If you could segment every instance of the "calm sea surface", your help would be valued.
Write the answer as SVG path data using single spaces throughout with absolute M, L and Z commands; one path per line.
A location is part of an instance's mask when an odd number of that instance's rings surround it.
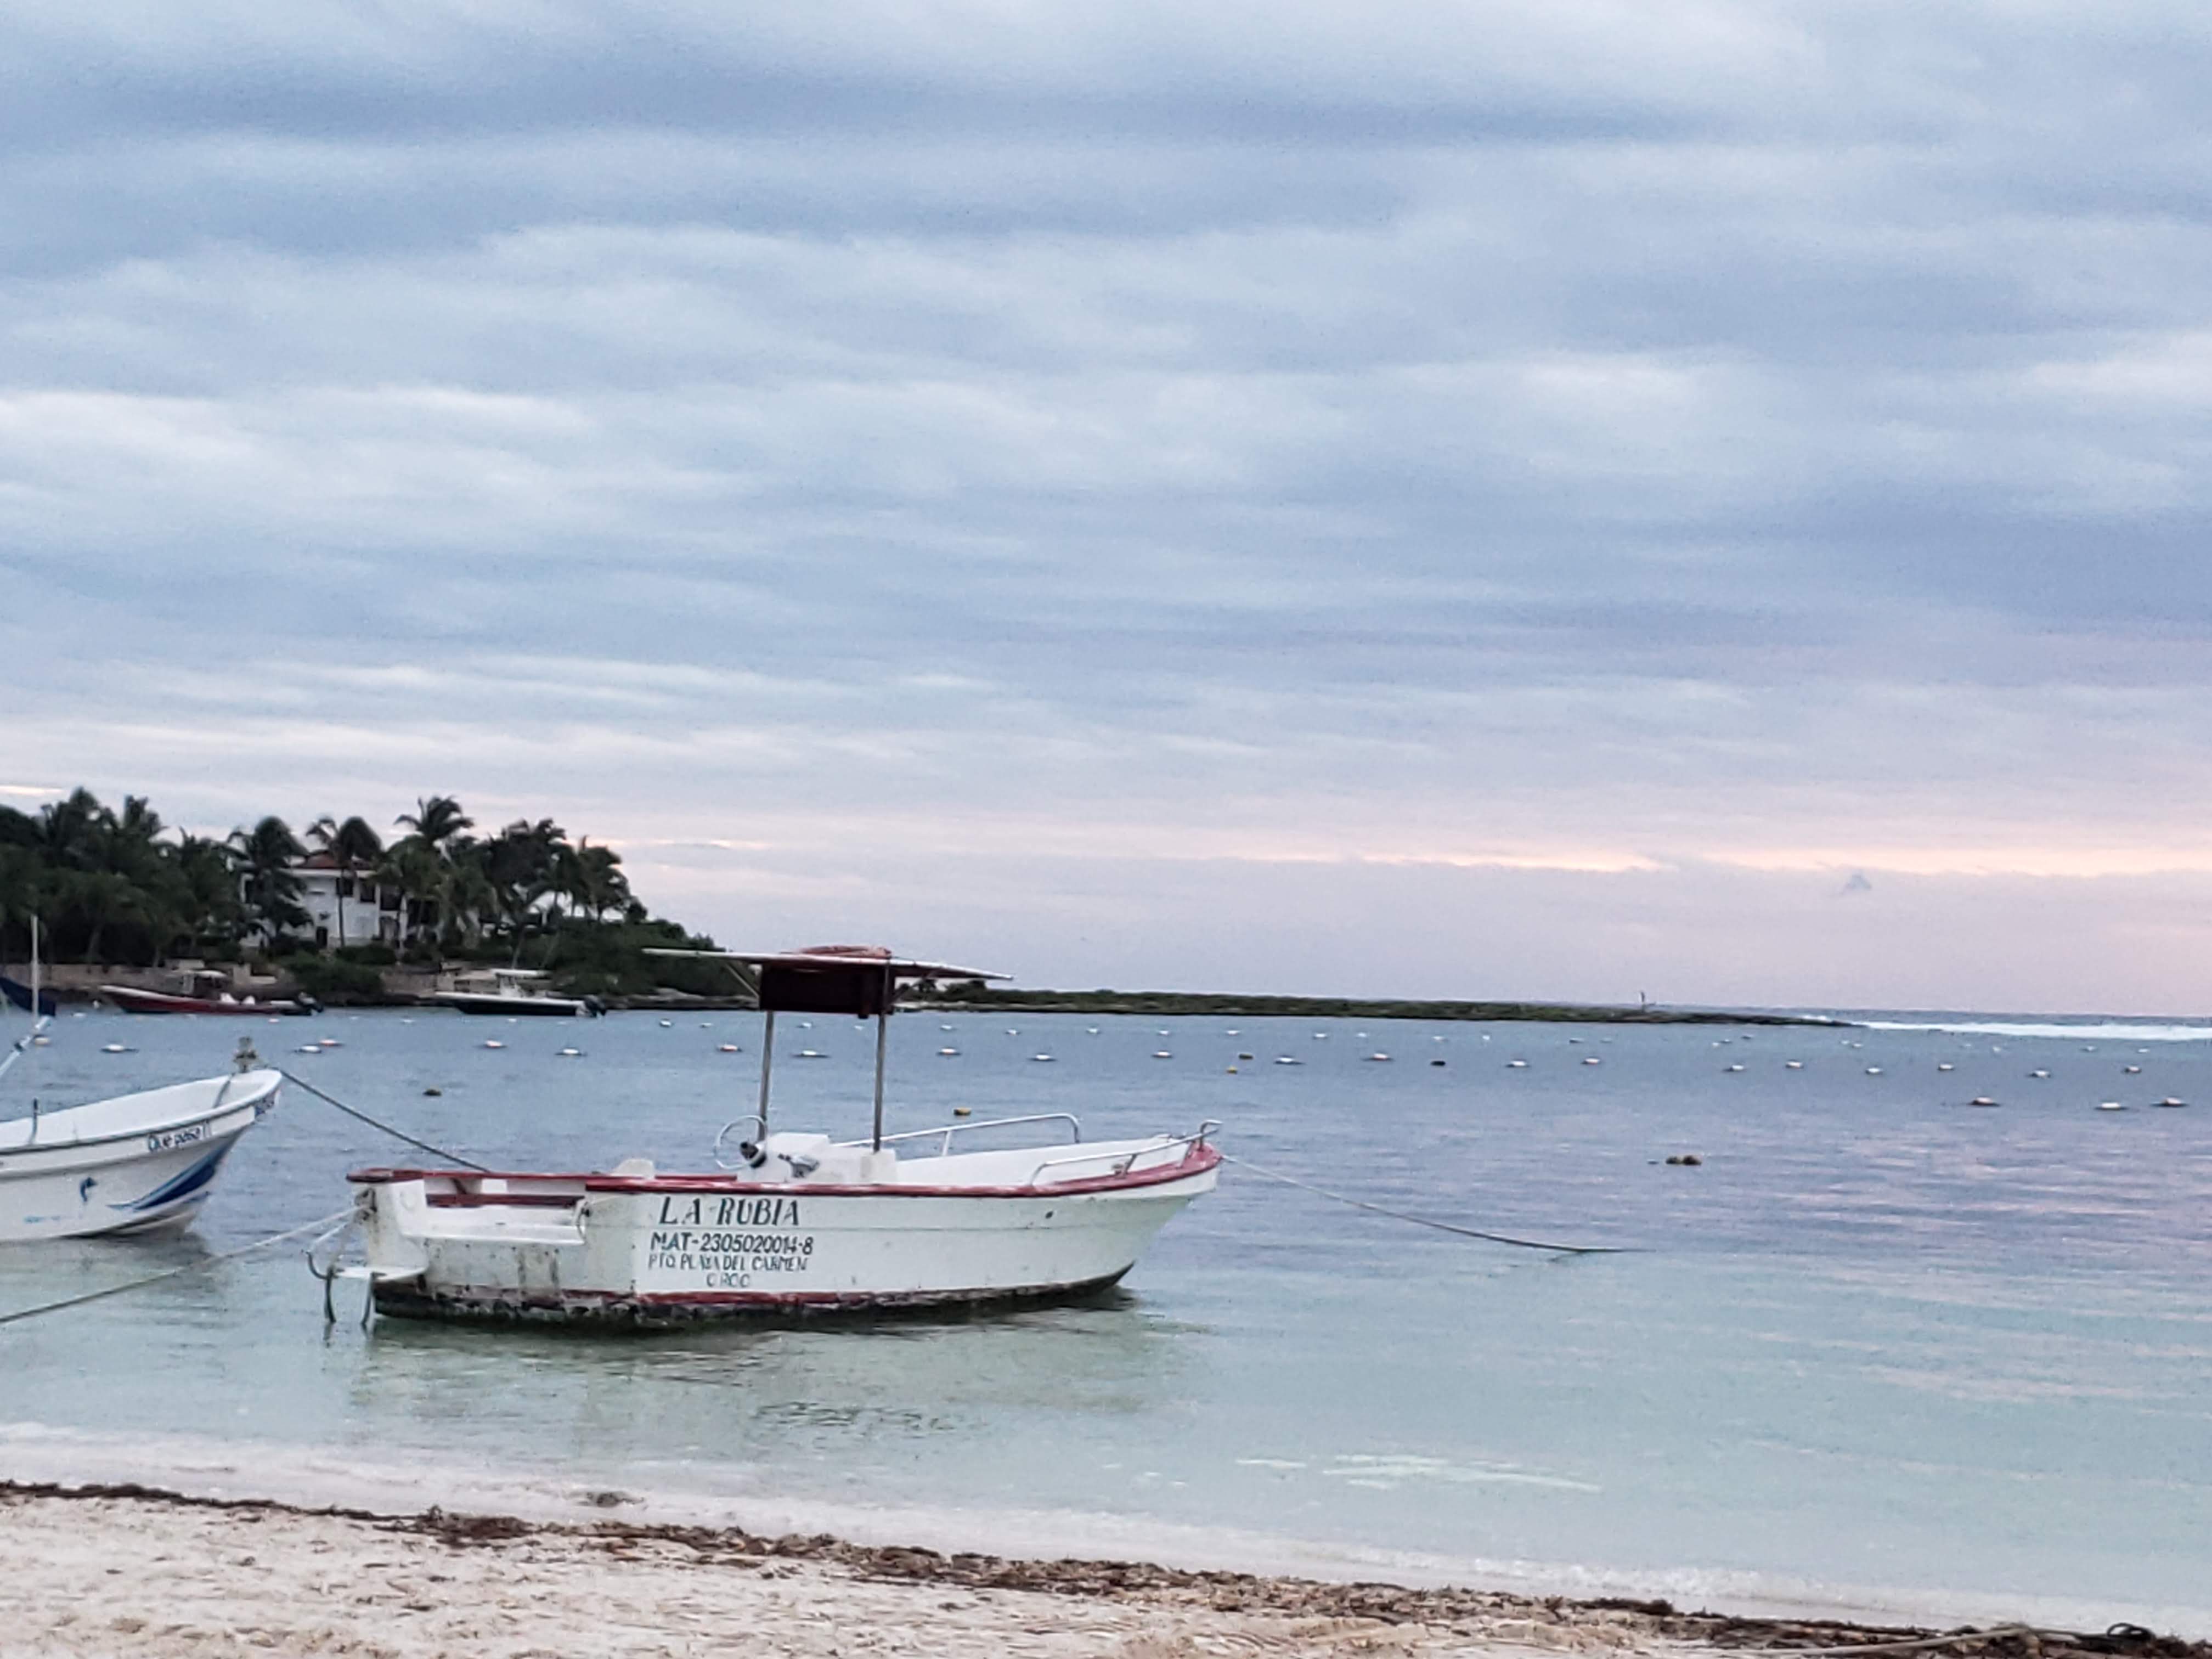
M 249 1443 L 274 1457 L 461 1460 L 649 1492 L 750 1494 L 977 1518 L 1023 1516 L 1005 1542 L 1050 1541 L 1039 1516 L 1103 1516 L 1181 1538 L 1300 1540 L 1430 1558 L 1560 1587 L 1636 1585 L 1692 1601 L 1837 1596 L 1923 1615 L 2013 1606 L 2083 1621 L 2128 1618 L 2212 1633 L 2212 1030 L 2142 1024 L 1899 1017 L 1852 1030 L 908 1015 L 893 1022 L 892 1127 L 1066 1109 L 1097 1139 L 1221 1120 L 1226 1151 L 1352 1196 L 1498 1231 L 1634 1247 L 1634 1254 L 1562 1259 L 1470 1242 L 1346 1208 L 1237 1168 L 1167 1230 L 1115 1297 L 1084 1307 L 946 1322 L 601 1338 L 355 1322 L 358 1286 L 326 1334 L 319 1289 L 291 1248 L 0 1331 L 0 1421 L 10 1433 Z M 221 1070 L 242 1030 L 274 1061 L 441 1145 L 508 1166 L 604 1167 L 630 1153 L 692 1168 L 757 1083 L 757 1016 L 515 1022 L 380 1012 L 269 1024 L 94 1014 L 60 1021 L 34 1085 L 54 1105 Z M 408 1154 L 297 1091 L 242 1144 L 195 1231 L 173 1242 L 0 1248 L 0 1310 L 25 1305 L 232 1246 L 342 1206 L 345 1169 Z M 865 1131 L 872 1033 L 821 1018 L 778 1033 L 781 1124 Z

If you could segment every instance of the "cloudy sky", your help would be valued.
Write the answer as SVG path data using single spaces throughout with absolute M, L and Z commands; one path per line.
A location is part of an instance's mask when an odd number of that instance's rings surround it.
M 1778 1004 L 2201 1011 L 2212 1005 L 2212 15 L 2199 3 L 1261 3 L 580 6 L 79 2 L 1 6 L 0 798 L 26 806 L 78 781 L 216 831 L 262 812 L 392 815 L 432 791 L 616 843 L 655 907 L 748 945 L 869 938 L 1006 967 L 1030 982 Z

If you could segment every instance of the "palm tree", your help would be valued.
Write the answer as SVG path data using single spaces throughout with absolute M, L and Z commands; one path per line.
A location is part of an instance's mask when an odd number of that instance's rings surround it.
M 563 848 L 562 863 L 564 893 L 575 910 L 599 921 L 607 910 L 623 907 L 629 898 L 627 879 L 619 868 L 620 856 L 609 848 L 594 846 L 584 836 L 574 848 Z
M 416 814 L 401 814 L 395 821 L 397 824 L 407 827 L 424 845 L 439 851 L 462 831 L 473 826 L 474 821 L 464 812 L 457 799 L 449 796 L 435 795 L 419 799 Z
M 339 919 L 342 946 L 344 942 L 343 900 L 346 887 L 357 870 L 374 870 L 384 852 L 382 840 L 366 819 L 357 815 L 350 817 L 339 825 L 331 848 L 345 881 L 341 883 Z
M 518 962 L 531 920 L 538 903 L 556 890 L 557 850 L 566 845 L 565 832 L 549 817 L 533 823 L 518 819 L 483 844 L 483 872 L 495 907 L 508 928 L 512 961 Z
M 428 866 L 410 857 L 405 860 L 409 872 L 399 884 L 416 906 L 406 931 L 412 932 L 426 906 L 434 914 L 441 943 L 465 931 L 481 904 L 477 883 L 469 873 L 477 844 L 464 833 L 474 822 L 453 796 L 434 795 L 419 799 L 415 814 L 401 814 L 394 822 L 411 831 L 393 847 L 419 850 L 428 860 Z M 434 884 L 427 879 L 431 867 L 438 872 Z
M 86 788 L 79 787 L 63 801 L 40 808 L 40 821 L 44 853 L 48 864 L 80 870 L 99 868 L 108 828 L 113 823 L 113 814 Z
M 194 942 L 210 939 L 224 944 L 234 944 L 246 920 L 238 874 L 230 848 L 222 842 L 185 833 L 181 834 L 172 857 L 185 931 Z
M 384 852 L 382 842 L 366 820 L 356 815 L 338 824 L 327 813 L 311 826 L 307 833 L 320 849 L 331 856 L 341 878 L 337 885 L 337 914 L 339 949 L 346 946 L 345 902 L 356 871 L 374 866 Z
M 444 884 L 441 897 L 446 934 L 472 946 L 481 939 L 484 917 L 498 909 L 498 893 L 489 872 L 491 842 L 459 837 L 451 848 L 444 868 Z
M 150 921 L 146 893 L 126 876 L 112 871 L 80 872 L 71 878 L 65 890 L 73 907 L 89 921 L 89 929 L 84 948 L 84 960 L 88 963 L 105 963 L 101 947 L 106 929 L 117 920 Z
M 422 928 L 439 929 L 443 920 L 439 902 L 447 886 L 447 868 L 436 854 L 416 837 L 409 836 L 390 845 L 376 868 L 377 879 L 397 889 L 403 896 L 402 943 L 412 944 Z
M 620 868 L 621 857 L 610 848 L 590 849 L 591 855 L 600 862 L 596 875 L 595 916 L 602 915 L 605 910 L 625 911 L 635 902 L 625 874 Z
M 288 927 L 305 927 L 310 918 L 298 902 L 303 887 L 292 869 L 305 855 L 305 849 L 282 818 L 272 814 L 261 819 L 251 831 L 235 830 L 229 839 L 241 869 L 244 904 L 253 922 L 271 939 Z

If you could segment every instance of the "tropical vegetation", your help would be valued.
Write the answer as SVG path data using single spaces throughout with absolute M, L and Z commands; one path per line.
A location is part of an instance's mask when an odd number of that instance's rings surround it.
M 701 944 L 678 924 L 653 917 L 631 892 L 618 854 L 585 837 L 573 841 L 553 819 L 518 820 L 484 836 L 454 797 L 427 796 L 394 822 L 388 842 L 365 817 L 325 815 L 300 833 L 273 814 L 216 839 L 169 827 L 145 798 L 128 795 L 118 811 L 82 787 L 32 813 L 0 805 L 0 958 L 21 961 L 27 953 L 32 918 L 38 918 L 48 961 L 157 965 L 181 957 L 228 963 L 255 957 L 291 959 L 301 978 L 339 989 L 366 985 L 361 969 L 400 959 L 430 966 L 448 960 L 506 962 L 552 969 L 592 989 L 645 989 L 644 945 Z M 339 872 L 334 960 L 317 967 L 299 870 L 310 860 Z M 380 938 L 380 916 L 396 913 L 397 940 Z

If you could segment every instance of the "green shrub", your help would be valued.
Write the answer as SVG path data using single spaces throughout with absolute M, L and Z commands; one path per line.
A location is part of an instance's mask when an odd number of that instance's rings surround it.
M 376 968 L 359 962 L 306 955 L 291 958 L 286 964 L 300 992 L 331 1005 L 380 1000 L 383 991 L 381 975 Z

